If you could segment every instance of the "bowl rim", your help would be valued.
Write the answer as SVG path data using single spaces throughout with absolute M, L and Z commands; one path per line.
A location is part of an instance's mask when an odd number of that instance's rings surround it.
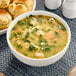
M 7 32 L 8 28 L 5 29 L 1 30 L 0 31 L 0 35 L 5 34 Z M 34 4 L 32 10 L 30 11 L 34 11 L 36 7 L 36 0 L 33 0 Z M 10 24 L 9 23 L 9 25 L 10 25 Z
M 68 47 L 69 45 L 71 40 L 71 32 L 68 24 L 67 24 L 67 22 L 62 18 L 61 17 L 51 12 L 48 12 L 48 11 L 42 11 L 42 10 L 38 10 L 38 11 L 31 11 L 31 12 L 26 13 L 19 16 L 14 21 L 13 20 L 8 29 L 7 31 L 7 43 L 8 43 L 8 45 L 9 45 L 10 49 L 12 49 L 12 51 L 13 51 L 20 56 L 26 59 L 29 59 L 30 60 L 44 61 L 45 60 L 53 59 L 54 57 L 58 56 L 65 51 L 64 50 L 67 50 Z M 10 40 L 9 41 L 10 33 L 12 28 L 15 26 L 16 23 L 20 20 L 26 17 L 27 15 L 29 16 L 30 15 L 34 13 L 45 13 L 47 17 L 48 16 L 48 14 L 51 16 L 51 15 L 54 16 L 54 18 L 56 18 L 59 22 L 61 19 L 62 23 L 66 24 L 64 26 L 66 28 L 68 35 L 68 40 L 66 46 L 63 49 L 62 51 L 59 52 L 60 52 L 52 56 L 47 58 L 43 58 L 43 59 L 35 59 L 35 58 L 32 58 L 25 56 L 16 51 L 15 49 L 12 47 Z M 25 16 L 23 18 L 20 17 Z M 41 15 L 43 15 L 41 14 Z M 29 15 L 28 15 L 29 14 Z M 38 14 L 39 15 L 39 14 Z M 58 18 L 58 19 L 57 18 Z M 14 23 L 14 24 L 13 23 Z M 13 24 L 13 25 L 12 24 Z M 12 27 L 11 27 L 12 26 Z

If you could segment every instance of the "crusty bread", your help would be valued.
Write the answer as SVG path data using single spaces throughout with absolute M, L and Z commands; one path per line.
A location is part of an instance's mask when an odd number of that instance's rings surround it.
M 28 10 L 28 11 L 32 11 L 33 7 L 33 0 L 26 0 L 25 5 L 27 6 Z
M 12 20 L 12 18 L 10 14 L 4 9 L 0 9 L 0 30 L 7 28 Z
M 25 4 L 26 2 L 26 0 L 13 0 L 13 3 L 16 4 Z
M 33 2 L 35 1 L 31 0 L 0 0 L 0 30 L 7 28 L 10 23 L 12 20 L 13 19 L 14 19 L 18 16 L 22 14 L 27 12 L 32 11 L 33 7 Z
M 16 3 L 19 4 L 23 4 L 27 6 L 29 12 L 30 11 L 31 11 L 33 7 L 33 0 L 14 0 L 13 3 L 16 4 Z
M 20 15 L 26 12 L 27 12 L 27 7 L 25 5 L 21 4 L 10 4 L 8 8 L 9 11 L 13 16 L 15 18 Z
M 10 2 L 10 0 L 0 0 L 0 8 L 7 8 Z

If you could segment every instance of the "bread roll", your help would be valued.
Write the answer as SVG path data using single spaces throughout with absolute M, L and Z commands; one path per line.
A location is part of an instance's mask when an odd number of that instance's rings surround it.
M 20 15 L 26 12 L 27 12 L 27 7 L 25 5 L 21 4 L 10 4 L 8 8 L 9 11 L 13 16 L 15 18 Z
M 16 4 L 25 4 L 26 2 L 26 0 L 13 0 L 13 3 Z
M 0 30 L 7 28 L 12 20 L 12 18 L 10 14 L 4 9 L 0 9 Z
M 29 12 L 30 11 L 31 11 L 33 7 L 33 0 L 14 0 L 13 3 L 17 4 L 15 3 L 19 4 L 17 3 L 22 4 L 23 4 L 27 6 Z
M 25 5 L 27 6 L 28 10 L 28 11 L 32 11 L 33 7 L 33 0 L 26 0 Z
M 0 8 L 7 8 L 10 2 L 10 0 L 0 0 Z

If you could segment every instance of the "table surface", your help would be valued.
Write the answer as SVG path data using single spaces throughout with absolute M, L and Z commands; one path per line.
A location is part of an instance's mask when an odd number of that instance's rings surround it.
M 63 15 L 61 9 L 63 8 L 61 7 L 56 10 L 52 10 L 52 11 L 45 8 L 44 4 L 44 0 L 37 0 L 37 3 L 36 10 L 44 10 L 55 13 L 56 14 L 60 16 L 68 23 L 71 30 L 72 36 L 70 45 L 65 55 L 57 62 L 49 66 L 45 67 L 33 67 L 26 65 L 22 63 L 13 56 L 7 44 L 6 38 L 6 34 L 0 36 L 0 72 L 2 72 L 9 76 L 67 76 L 67 75 L 70 71 L 76 64 L 76 19 L 70 19 L 72 20 L 66 19 Z

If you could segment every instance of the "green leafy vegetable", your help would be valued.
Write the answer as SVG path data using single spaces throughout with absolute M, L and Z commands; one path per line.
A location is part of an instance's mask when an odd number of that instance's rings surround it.
M 44 51 L 50 51 L 50 46 L 48 45 L 46 45 L 44 49 Z
M 17 34 L 15 33 L 14 32 L 13 37 L 17 37 Z
M 39 38 L 43 38 L 43 34 L 40 34 Z
M 55 35 L 59 35 L 58 32 L 55 31 Z
M 31 32 L 34 33 L 36 32 L 40 29 L 37 28 L 33 28 L 35 29 Z
M 50 51 L 51 47 L 47 44 L 46 44 L 40 48 L 42 49 L 40 50 L 47 52 L 45 51 Z
M 31 44 L 29 48 L 30 51 L 34 51 L 35 47 L 35 46 Z
M 66 30 L 64 26 L 60 25 L 58 25 L 58 28 L 64 31 Z
M 44 39 L 40 39 L 39 42 L 41 43 L 42 42 L 46 42 L 44 43 L 48 42 Z
M 34 15 L 30 15 L 29 17 L 34 17 Z
M 18 35 L 22 35 L 22 32 L 17 32 Z
M 31 35 L 30 34 L 28 31 L 25 36 L 25 38 L 27 38 Z
M 52 24 L 52 22 L 49 22 L 49 24 Z
M 63 26 L 61 29 L 61 30 L 65 31 L 66 30 Z
M 22 48 L 22 46 L 23 45 L 19 44 L 18 43 L 17 48 L 21 49 L 19 48 Z
M 26 23 L 23 21 L 18 21 L 17 24 L 20 25 L 24 25 Z
M 18 21 L 17 24 L 22 26 L 23 25 L 27 27 L 28 29 L 31 25 L 32 26 L 34 25 L 30 24 L 30 19 L 27 18 L 21 21 Z
M 30 43 L 32 43 L 28 40 L 24 40 L 25 42 Z
M 30 24 L 28 25 L 32 27 L 33 25 L 34 24 Z

